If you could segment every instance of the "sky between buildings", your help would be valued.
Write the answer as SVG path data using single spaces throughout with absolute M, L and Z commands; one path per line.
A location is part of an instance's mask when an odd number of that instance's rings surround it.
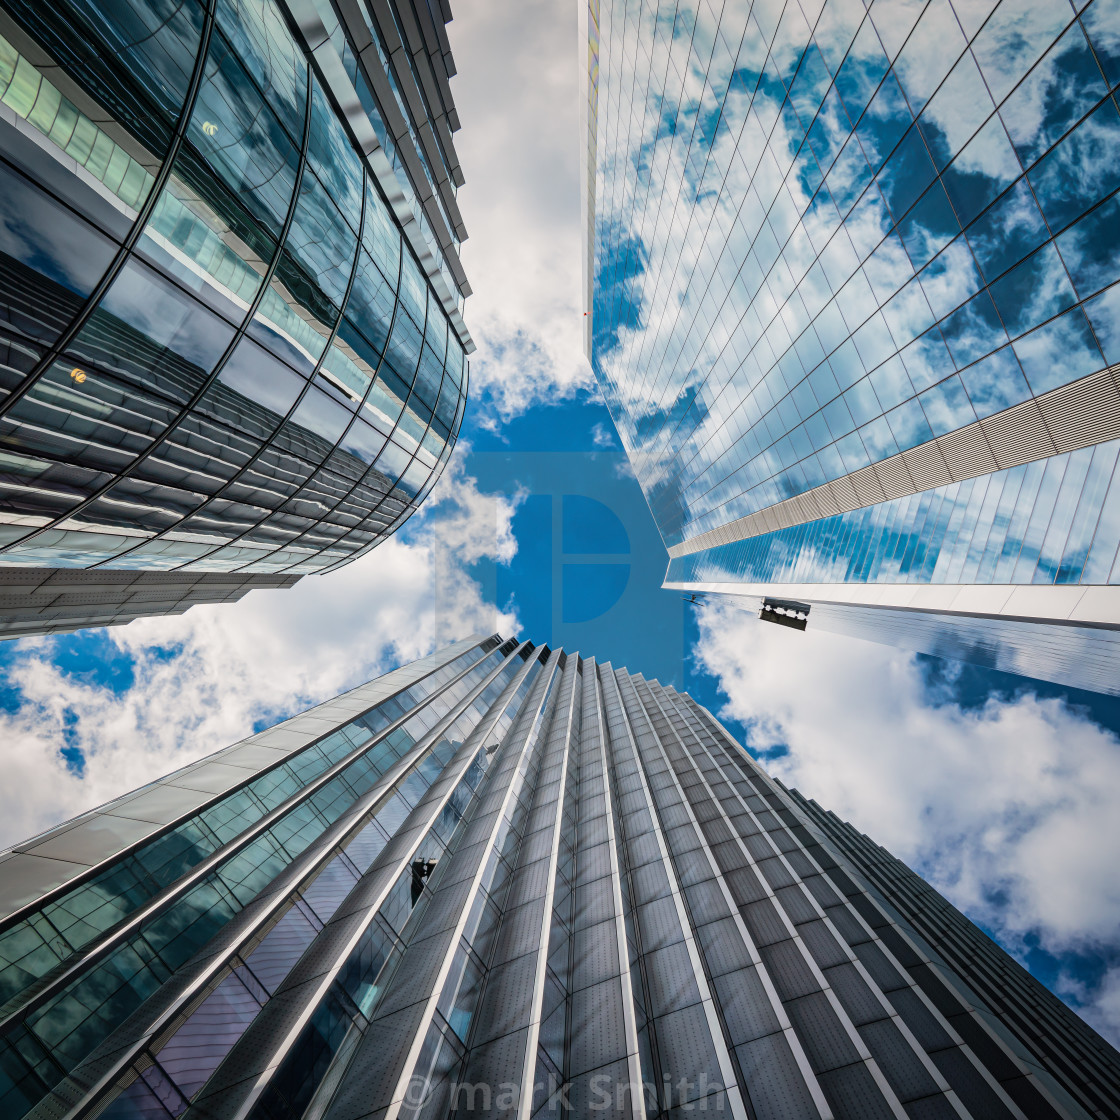
M 581 351 L 578 72 L 574 3 L 526 0 L 518 6 L 460 3 L 449 30 L 459 72 L 453 87 L 464 127 L 457 140 L 468 182 L 459 195 L 470 235 L 462 255 L 475 293 L 466 318 L 480 349 L 472 362 L 471 397 L 458 451 L 424 510 L 387 544 L 330 576 L 307 578 L 291 591 L 256 591 L 234 606 L 196 608 L 182 617 L 141 620 L 125 628 L 0 645 L 0 844 L 10 844 L 471 631 L 499 631 L 573 649 L 683 687 L 716 712 L 774 774 L 850 820 L 919 871 L 1114 1041 L 1120 1038 L 1120 886 L 1114 864 L 1120 832 L 1112 791 L 1120 788 L 1120 703 L 840 637 L 759 624 L 742 612 L 689 603 L 660 587 L 667 557 Z

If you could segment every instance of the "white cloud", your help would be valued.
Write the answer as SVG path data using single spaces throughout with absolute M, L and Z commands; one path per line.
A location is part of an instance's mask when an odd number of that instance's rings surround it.
M 253 591 L 236 604 L 196 607 L 181 616 L 143 619 L 106 633 L 134 662 L 134 685 L 119 695 L 75 673 L 65 674 L 52 661 L 56 639 L 28 641 L 10 671 L 8 685 L 19 689 L 22 702 L 16 710 L 0 714 L 0 846 L 20 840 L 250 734 L 258 721 L 269 724 L 473 632 L 517 633 L 516 617 L 489 606 L 464 566 L 486 557 L 507 563 L 517 550 L 510 526 L 516 501 L 481 493 L 475 480 L 462 474 L 458 455 L 418 516 L 403 531 L 362 558 L 328 575 L 306 577 L 290 590 Z M 67 743 L 84 753 L 84 777 L 70 771 L 59 749 Z
M 996 932 L 1013 951 L 1034 934 L 1044 949 L 1055 954 L 1120 950 L 1120 883 L 1115 874 L 1115 853 L 1120 850 L 1120 822 L 1113 792 L 1120 787 L 1120 741 L 1058 700 L 1026 694 L 1008 701 L 991 697 L 981 709 L 963 709 L 947 695 L 932 695 L 913 656 L 893 648 L 821 632 L 801 633 L 755 622 L 734 608 L 708 603 L 700 610 L 699 658 L 729 696 L 726 713 L 750 727 L 753 748 L 788 746 L 788 752 L 766 764 L 772 774 L 852 823 L 918 871 L 968 915 Z M 1098 1028 L 1120 1038 L 1120 976 L 1095 991 L 1081 993 Z
M 1060 994 L 1071 998 L 1081 1006 L 1081 1013 L 1096 1030 L 1108 1037 L 1115 1043 L 1120 1031 L 1120 968 L 1111 968 L 1104 974 L 1095 992 L 1089 992 L 1082 984 L 1070 983 Z
M 605 448 L 615 448 L 616 445 L 613 433 L 604 423 L 597 423 L 593 426 L 591 434 L 593 443 L 596 447 Z
M 474 293 L 467 303 L 466 319 L 479 348 L 471 362 L 471 390 L 476 408 L 483 392 L 501 420 L 594 385 L 582 348 L 581 241 L 578 120 L 575 5 L 526 0 L 513 15 L 505 5 L 489 3 L 460 5 L 447 31 L 460 69 L 452 87 L 463 128 L 455 140 L 467 182 L 458 197 L 469 236 L 462 249 L 463 262 Z

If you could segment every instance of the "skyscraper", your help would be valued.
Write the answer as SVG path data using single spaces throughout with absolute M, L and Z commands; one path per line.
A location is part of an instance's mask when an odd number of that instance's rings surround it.
M 342 1119 L 457 1115 L 679 1117 L 700 1109 L 751 1120 L 1105 1117 L 1120 1114 L 1120 1055 L 918 878 L 849 826 L 767 777 L 712 716 L 687 696 L 607 664 L 495 636 L 471 639 L 375 680 L 0 855 L 0 1111 L 6 1117 Z
M 637 5 L 594 0 L 581 8 L 587 24 L 586 348 L 670 554 L 666 587 L 727 594 L 767 618 L 821 627 L 1113 692 L 1119 687 L 1120 394 L 1114 365 L 1120 362 L 1120 152 L 1120 9 L 1113 0 L 927 0 L 866 4 L 837 0 L 688 0 Z
M 427 495 L 451 453 L 464 409 L 470 341 L 460 312 L 469 289 L 457 253 L 465 232 L 454 194 L 463 180 L 451 137 L 458 123 L 447 80 L 454 70 L 444 26 L 447 4 L 392 0 L 365 8 L 291 0 L 2 0 L 0 27 L 0 638 L 184 610 L 194 602 L 236 599 L 253 587 L 282 586 L 348 562 L 392 533 Z

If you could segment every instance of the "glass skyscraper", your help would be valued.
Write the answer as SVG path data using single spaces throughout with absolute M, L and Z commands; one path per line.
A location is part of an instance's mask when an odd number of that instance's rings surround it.
M 468 287 L 457 253 L 465 232 L 455 195 L 463 179 L 451 138 L 458 122 L 447 79 L 454 71 L 444 25 L 449 9 L 423 0 L 389 0 L 371 6 L 296 0 L 1 0 L 0 5 L 0 638 L 114 621 L 238 597 L 251 587 L 276 586 L 346 563 L 392 533 L 427 495 L 451 453 L 464 409 L 470 341 L 461 314 Z
M 728 594 L 767 617 L 780 617 L 1114 692 L 1120 680 L 1120 386 L 1120 111 L 1120 6 L 1113 0 L 664 0 L 594 0 L 581 7 L 586 29 L 586 348 L 670 554 L 666 587 Z
M 710 714 L 685 695 L 606 664 L 496 636 L 470 639 L 397 670 L 0 854 L 0 1113 L 6 1118 L 337 1120 L 495 1116 L 677 1118 L 705 1109 L 742 1120 L 982 1120 L 1103 1117 L 1120 1115 L 1120 1055 L 912 872 L 845 823 L 767 777 Z

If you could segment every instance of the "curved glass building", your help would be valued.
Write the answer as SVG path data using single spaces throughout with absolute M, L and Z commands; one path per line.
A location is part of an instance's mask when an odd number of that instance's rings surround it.
M 583 8 L 587 26 L 587 349 L 669 552 L 668 587 L 732 595 L 752 609 L 791 609 L 797 621 L 1109 691 L 1120 681 L 1120 380 L 1120 108 L 1120 6 L 1110 0 L 928 0 L 866 4 L 835 0 L 692 0 L 644 4 L 594 0 Z
M 452 451 L 464 408 L 470 340 L 460 313 L 468 288 L 456 252 L 465 233 L 454 195 L 462 179 L 450 135 L 458 125 L 447 82 L 454 71 L 443 24 L 425 3 L 385 3 L 373 17 L 350 5 L 346 21 L 312 0 L 2 0 L 0 27 L 0 635 L 40 632 L 184 609 L 193 602 L 236 598 L 250 587 L 284 585 L 350 561 L 396 530 L 430 491 Z

